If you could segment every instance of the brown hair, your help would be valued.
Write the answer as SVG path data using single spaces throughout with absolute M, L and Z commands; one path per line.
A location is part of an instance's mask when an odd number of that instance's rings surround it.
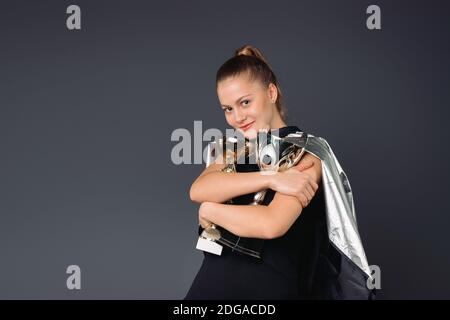
M 261 81 L 262 84 L 268 87 L 271 82 L 276 86 L 278 91 L 277 100 L 275 101 L 276 107 L 283 121 L 286 123 L 287 111 L 283 103 L 283 98 L 281 90 L 276 77 L 265 58 L 259 49 L 250 45 L 245 45 L 235 50 L 234 56 L 226 61 L 218 70 L 216 76 L 216 87 L 219 82 L 224 79 L 245 73 L 248 73 L 251 82 L 256 79 Z

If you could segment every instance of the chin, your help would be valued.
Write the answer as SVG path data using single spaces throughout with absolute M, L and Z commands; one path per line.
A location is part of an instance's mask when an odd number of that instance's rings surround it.
M 252 128 L 248 129 L 248 130 L 244 132 L 244 137 L 246 137 L 248 139 L 253 139 L 257 137 L 257 130 L 253 128 Z

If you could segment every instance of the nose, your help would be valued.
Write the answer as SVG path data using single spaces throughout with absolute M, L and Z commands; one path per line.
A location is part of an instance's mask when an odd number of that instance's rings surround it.
M 234 114 L 236 122 L 243 122 L 246 118 L 245 112 L 243 112 L 240 108 L 236 108 L 234 109 L 235 113 Z

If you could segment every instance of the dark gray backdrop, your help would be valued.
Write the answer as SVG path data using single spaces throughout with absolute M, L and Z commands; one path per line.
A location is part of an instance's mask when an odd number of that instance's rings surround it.
M 135 298 L 152 299 L 183 298 L 200 265 L 202 253 L 195 249 L 197 225 L 197 206 L 189 201 L 188 192 L 191 182 L 204 169 L 202 165 L 173 166 L 169 153 L 175 144 L 169 140 L 175 128 L 186 128 L 193 132 L 193 120 L 203 120 L 204 128 L 227 128 L 216 96 L 214 79 L 217 68 L 241 45 L 248 43 L 261 48 L 279 77 L 290 114 L 290 123 L 328 140 L 348 175 L 353 188 L 360 231 L 370 263 L 381 267 L 381 298 L 450 298 L 449 213 L 449 161 L 447 121 L 449 117 L 449 12 L 443 1 L 229 1 L 2 1 L 0 10 L 0 298 Z M 382 31 L 369 31 L 365 25 L 365 10 L 369 4 L 378 4 L 382 11 Z M 82 30 L 73 32 L 66 29 L 66 6 L 77 3 L 82 9 Z M 78 264 L 82 271 L 82 290 L 69 291 L 66 287 L 66 266 Z

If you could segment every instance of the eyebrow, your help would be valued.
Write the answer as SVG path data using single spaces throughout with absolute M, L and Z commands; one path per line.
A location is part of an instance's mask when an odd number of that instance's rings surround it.
M 236 100 L 236 104 L 237 103 L 242 99 L 246 97 L 251 95 L 252 94 L 247 94 L 243 96 L 242 96 Z M 220 105 L 223 107 L 231 107 L 228 105 Z

